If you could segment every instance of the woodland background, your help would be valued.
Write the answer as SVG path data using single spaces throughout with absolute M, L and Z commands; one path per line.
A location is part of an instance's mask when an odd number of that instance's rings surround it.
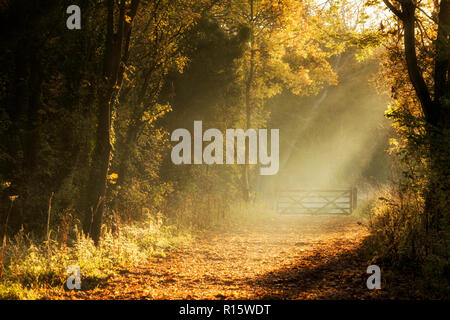
M 357 214 L 367 219 L 372 234 L 366 248 L 375 261 L 390 266 L 394 275 L 409 273 L 426 297 L 448 297 L 449 291 L 449 112 L 449 42 L 450 4 L 448 0 L 351 1 L 265 0 L 88 0 L 72 1 L 0 0 L 0 181 L 1 185 L 0 212 L 3 240 L 0 259 L 1 298 L 34 298 L 36 286 L 54 286 L 64 280 L 67 261 L 78 263 L 92 279 L 102 277 L 108 267 L 139 262 L 155 254 L 163 255 L 179 242 L 187 241 L 192 230 L 200 230 L 270 211 L 276 189 L 299 185 L 303 187 L 356 186 L 361 193 Z M 280 173 L 273 177 L 260 177 L 257 166 L 174 166 L 170 160 L 170 133 L 177 128 L 191 128 L 194 120 L 202 120 L 204 128 L 280 128 Z M 68 30 L 66 8 L 73 3 L 81 6 L 82 30 Z

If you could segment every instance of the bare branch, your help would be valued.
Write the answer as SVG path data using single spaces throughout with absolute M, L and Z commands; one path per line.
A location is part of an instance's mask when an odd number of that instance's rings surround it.
M 404 13 L 398 9 L 388 0 L 383 0 L 383 1 L 388 8 L 399 18 L 402 20 L 405 18 L 404 15 Z

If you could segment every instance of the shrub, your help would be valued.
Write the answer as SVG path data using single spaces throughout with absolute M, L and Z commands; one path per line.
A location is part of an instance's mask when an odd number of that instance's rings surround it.
M 373 263 L 382 265 L 385 271 L 385 280 L 387 285 L 395 291 L 396 287 L 403 286 L 407 283 L 412 284 L 410 291 L 418 291 L 422 297 L 448 297 L 450 293 L 448 257 L 445 246 L 440 244 L 439 236 L 431 229 L 427 228 L 427 222 L 425 212 L 425 201 L 421 194 L 412 190 L 392 187 L 385 187 L 379 190 L 378 197 L 372 201 L 368 207 L 369 217 L 369 227 L 372 234 L 367 241 L 367 248 Z
M 82 278 L 82 289 L 91 289 L 107 279 L 121 268 L 131 265 L 138 265 L 155 256 L 163 256 L 170 250 L 180 244 L 189 240 L 189 235 L 181 233 L 173 227 L 166 224 L 160 215 L 153 216 L 146 210 L 145 218 L 140 222 L 136 222 L 130 225 L 116 225 L 113 232 L 107 225 L 103 225 L 103 234 L 99 245 L 95 246 L 92 240 L 79 231 L 78 226 L 74 226 L 73 232 L 75 236 L 66 247 L 54 239 L 48 242 L 34 239 L 22 230 L 9 240 L 6 250 L 4 275 L 0 283 L 0 299 L 33 299 L 45 297 L 47 290 L 63 290 L 68 275 L 67 268 L 72 265 L 80 266 Z M 59 239 L 59 235 L 55 233 L 53 237 Z

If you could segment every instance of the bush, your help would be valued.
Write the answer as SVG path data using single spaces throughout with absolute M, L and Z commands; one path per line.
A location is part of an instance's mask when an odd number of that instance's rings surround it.
M 6 246 L 6 252 L 4 262 L 4 273 L 0 283 L 0 299 L 33 299 L 45 297 L 47 289 L 58 290 L 63 290 L 68 276 L 67 268 L 72 265 L 80 266 L 82 277 L 82 289 L 90 289 L 98 285 L 122 268 L 131 265 L 138 265 L 155 256 L 163 256 L 170 250 L 180 244 L 189 240 L 189 236 L 178 231 L 173 227 L 166 225 L 160 216 L 153 217 L 147 209 L 144 220 L 130 225 L 116 225 L 114 231 L 104 224 L 102 238 L 98 246 L 94 245 L 93 241 L 81 232 L 75 224 L 73 232 L 76 236 L 66 246 L 55 240 L 49 242 L 33 239 L 22 230 L 13 237 Z M 58 234 L 54 234 L 55 238 L 59 238 Z
M 380 189 L 377 198 L 370 201 L 367 207 L 369 218 L 369 227 L 372 235 L 368 239 L 366 245 L 373 263 L 383 266 L 386 284 L 391 290 L 396 291 L 397 287 L 404 286 L 405 282 L 409 284 L 411 293 L 418 291 L 420 297 L 449 297 L 450 290 L 448 258 L 448 252 L 437 252 L 436 248 L 446 249 L 439 245 L 438 235 L 432 230 L 428 228 L 424 209 L 425 201 L 421 194 L 410 189 L 405 189 L 390 187 Z

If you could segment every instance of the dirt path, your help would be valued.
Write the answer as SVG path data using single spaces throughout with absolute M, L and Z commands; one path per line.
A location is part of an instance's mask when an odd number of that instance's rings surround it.
M 158 258 L 139 268 L 124 271 L 108 281 L 104 287 L 86 291 L 68 293 L 65 298 L 78 299 L 367 299 L 381 297 L 382 292 L 369 291 L 366 287 L 366 269 L 368 265 L 356 252 L 363 240 L 367 235 L 367 229 L 359 224 L 353 217 L 341 216 L 282 216 L 250 225 L 241 225 L 225 232 L 213 231 L 202 233 L 194 243 L 179 249 L 165 258 Z

